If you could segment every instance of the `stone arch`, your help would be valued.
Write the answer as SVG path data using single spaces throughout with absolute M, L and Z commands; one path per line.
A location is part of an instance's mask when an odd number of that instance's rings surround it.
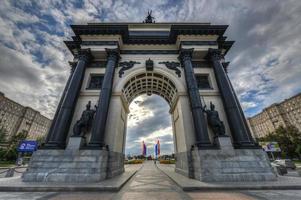
M 174 102 L 176 100 L 176 96 L 178 91 L 176 87 L 175 83 L 166 76 L 156 72 L 143 72 L 145 73 L 140 73 L 133 76 L 126 82 L 122 90 L 122 92 L 124 96 L 124 98 L 127 102 L 129 104 L 138 96 L 146 93 L 147 95 L 156 94 L 164 98 L 168 103 L 171 106 Z
M 178 92 L 186 92 L 185 86 L 181 82 L 178 77 L 177 77 L 166 70 L 161 68 L 155 68 L 154 71 L 150 71 L 150 72 L 160 74 L 166 77 L 171 80 L 174 84 Z M 144 69 L 146 68 L 140 68 L 133 70 L 129 71 L 127 76 L 125 76 L 120 80 L 118 81 L 113 90 L 113 91 L 117 92 L 121 92 L 124 87 L 125 84 L 132 78 L 142 73 L 146 73 L 148 72 Z

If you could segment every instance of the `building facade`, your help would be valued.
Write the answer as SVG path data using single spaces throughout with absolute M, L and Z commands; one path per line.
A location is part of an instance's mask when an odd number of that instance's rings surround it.
M 280 103 L 276 103 L 266 108 L 260 113 L 252 117 L 248 118 L 249 125 L 254 138 L 260 138 L 265 136 L 273 132 L 280 126 L 286 127 L 292 125 L 299 129 L 301 132 L 301 93 L 287 99 Z
M 4 129 L 7 133 L 7 139 L 12 137 L 18 133 L 23 132 L 27 133 L 27 139 L 36 139 L 46 135 L 48 131 L 52 121 L 46 117 L 42 115 L 37 111 L 29 107 L 25 107 L 8 98 L 2 93 L 0 91 L 0 129 Z

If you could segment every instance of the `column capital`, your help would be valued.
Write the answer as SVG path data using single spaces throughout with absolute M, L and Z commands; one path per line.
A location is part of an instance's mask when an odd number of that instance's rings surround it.
M 110 48 L 105 48 L 105 50 L 107 54 L 107 59 L 110 60 L 108 59 L 112 59 L 116 60 L 116 62 L 118 61 L 120 57 L 119 54 L 120 56 L 120 52 L 119 48 L 109 49 Z
M 223 62 L 222 65 L 224 69 L 225 72 L 228 73 L 228 67 L 230 63 L 231 62 Z
M 194 50 L 194 48 L 187 49 L 181 48 L 179 52 L 179 54 L 178 59 L 182 62 L 187 59 L 191 60 L 192 58 L 192 54 Z
M 76 61 L 70 61 L 68 62 L 70 66 L 70 70 L 71 74 L 73 73 L 76 67 L 77 63 Z
M 223 59 L 223 55 L 221 54 L 221 50 L 217 49 L 214 49 L 210 48 L 208 49 L 208 53 L 206 57 L 206 58 L 211 61 L 216 60 L 218 60 L 219 61 Z
M 90 48 L 86 49 L 79 49 L 77 53 L 77 56 L 76 56 L 79 60 L 83 60 L 87 62 L 89 62 L 92 58 L 91 52 Z

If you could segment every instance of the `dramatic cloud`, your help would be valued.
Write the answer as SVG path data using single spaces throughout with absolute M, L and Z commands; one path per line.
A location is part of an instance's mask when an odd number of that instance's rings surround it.
M 230 62 L 229 75 L 247 116 L 253 115 L 272 103 L 280 101 L 301 91 L 301 60 L 300 53 L 301 39 L 300 35 L 301 29 L 301 2 L 297 0 L 289 0 L 285 1 L 277 0 L 272 1 L 210 0 L 154 0 L 150 1 L 130 0 L 126 1 L 116 0 L 88 0 L 84 1 L 72 0 L 67 1 L 53 0 L 34 1 L 28 0 L 2 0 L 0 6 L 0 91 L 4 92 L 7 96 L 24 105 L 33 107 L 49 117 L 53 116 L 59 98 L 69 73 L 69 67 L 67 63 L 72 57 L 64 45 L 63 40 L 72 38 L 70 24 L 103 21 L 110 22 L 125 21 L 142 22 L 148 9 L 152 10 L 157 22 L 210 22 L 214 24 L 230 24 L 226 34 L 230 40 L 235 40 L 236 42 L 225 58 Z M 137 105 L 138 113 L 144 113 L 139 116 L 133 116 L 128 128 L 128 137 L 136 141 L 143 139 L 153 139 L 155 132 L 162 136 L 171 129 L 168 114 L 162 114 L 159 110 L 167 106 L 158 103 L 152 98 L 144 98 Z M 142 126 L 141 123 L 148 123 L 150 126 Z M 166 144 L 173 140 L 166 139 Z M 168 151 L 172 151 L 171 143 Z M 154 105 L 159 106 L 157 111 Z
M 154 150 L 154 146 L 159 138 L 161 145 L 161 154 L 168 154 L 174 151 L 171 123 L 171 116 L 168 111 L 170 107 L 166 101 L 162 97 L 155 95 L 148 96 L 146 95 L 141 95 L 135 99 L 130 105 L 130 109 L 127 133 L 126 144 L 126 154 L 141 154 L 142 150 L 141 149 L 142 141 L 144 141 L 147 146 L 148 154 L 153 154 Z

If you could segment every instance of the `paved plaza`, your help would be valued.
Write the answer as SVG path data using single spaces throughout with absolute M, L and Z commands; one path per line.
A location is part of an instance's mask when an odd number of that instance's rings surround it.
M 251 190 L 229 191 L 205 191 L 185 192 L 153 163 L 152 161 L 147 161 L 142 166 L 138 172 L 131 178 L 119 192 L 0 192 L 0 200 L 14 200 L 16 199 L 29 200 L 33 199 L 38 200 L 58 200 L 62 199 L 71 200 L 99 200 L 97 199 L 110 200 L 120 199 L 129 200 L 137 200 L 141 199 L 154 200 L 168 200 L 166 199 L 179 200 L 181 199 L 186 200 L 192 199 L 205 200 L 213 200 L 217 199 L 230 200 L 244 200 L 267 199 L 280 200 L 301 199 L 301 190 Z

